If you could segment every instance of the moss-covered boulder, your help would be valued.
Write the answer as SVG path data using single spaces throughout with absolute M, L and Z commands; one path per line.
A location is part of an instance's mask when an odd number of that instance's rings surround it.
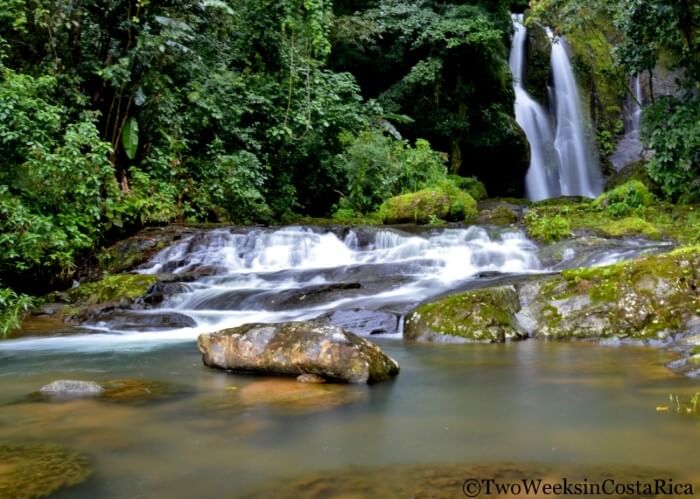
M 56 446 L 47 444 L 27 445 L 0 445 L 0 498 L 27 499 L 46 497 L 61 489 L 79 484 L 86 480 L 91 474 L 91 470 L 85 457 L 76 453 L 68 451 Z
M 409 223 L 423 224 L 438 221 L 472 222 L 477 214 L 476 201 L 467 193 L 450 183 L 440 187 L 424 189 L 420 191 L 401 195 L 390 198 L 380 206 L 379 214 L 384 223 L 388 224 Z
M 503 286 L 465 292 L 449 296 L 432 303 L 421 305 L 406 318 L 404 328 L 404 337 L 411 340 L 430 341 L 463 341 L 501 343 L 509 339 L 520 339 L 524 337 L 524 333 L 517 324 L 516 314 L 520 309 L 518 294 L 514 286 Z
M 518 314 L 519 322 L 531 335 L 556 339 L 583 338 L 611 338 L 641 340 L 666 339 L 700 324 L 700 247 L 691 247 L 660 255 L 656 255 L 603 267 L 569 270 L 552 279 L 524 284 L 520 289 L 521 310 Z
M 214 333 L 208 333 L 198 336 L 198 346 L 206 366 L 237 372 L 298 377 L 303 374 L 313 374 L 330 381 L 353 383 L 370 383 L 388 379 L 398 374 L 400 365 L 389 357 L 376 345 L 348 331 L 322 321 L 302 321 L 277 324 L 248 324 Z
M 449 175 L 448 178 L 455 186 L 469 194 L 474 200 L 478 201 L 487 198 L 488 194 L 485 186 L 477 177 L 464 177 L 457 175 Z
M 111 310 L 128 307 L 146 294 L 153 284 L 157 282 L 157 277 L 153 275 L 131 274 L 109 274 L 96 281 L 83 283 L 67 292 L 58 294 L 51 297 L 65 302 L 67 305 L 58 312 L 67 322 L 76 323 L 81 323 L 100 314 Z

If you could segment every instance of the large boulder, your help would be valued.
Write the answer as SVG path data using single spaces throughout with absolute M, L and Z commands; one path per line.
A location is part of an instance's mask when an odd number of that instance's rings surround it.
M 330 381 L 357 383 L 375 382 L 385 380 L 399 373 L 399 364 L 389 357 L 376 345 L 354 334 L 336 326 L 321 322 L 308 321 L 277 324 L 249 324 L 213 333 L 199 335 L 198 343 L 205 365 L 226 370 L 263 374 L 295 376 L 306 374 L 314 374 Z
M 551 279 L 530 282 L 520 288 L 520 300 L 522 308 L 518 315 L 519 322 L 531 335 L 555 339 L 583 338 L 649 341 L 669 339 L 673 336 L 700 326 L 700 247 L 691 247 L 660 255 L 650 256 L 609 266 L 568 270 Z
M 406 318 L 404 329 L 404 337 L 411 340 L 430 341 L 460 341 L 502 343 L 509 339 L 522 339 L 525 335 L 516 322 L 516 314 L 520 309 L 518 294 L 514 286 L 502 286 L 469 291 L 449 296 L 434 302 L 421 305 Z

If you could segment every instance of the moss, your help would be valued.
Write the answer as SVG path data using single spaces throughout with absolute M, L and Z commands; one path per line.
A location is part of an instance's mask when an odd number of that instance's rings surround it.
M 644 236 L 656 239 L 661 238 L 673 240 L 681 244 L 691 244 L 700 243 L 700 207 L 689 205 L 674 205 L 666 203 L 656 202 L 650 205 L 631 208 L 625 218 L 620 219 L 599 203 L 585 202 L 560 206 L 535 206 L 529 210 L 524 220 L 527 231 L 531 236 L 547 242 L 555 241 L 556 231 L 552 236 L 546 237 L 552 227 L 564 226 L 560 219 L 564 220 L 572 231 L 585 231 L 602 236 Z M 564 232 L 560 237 L 567 237 Z
M 548 86 L 552 78 L 551 59 L 551 43 L 544 28 L 540 24 L 531 23 L 528 27 L 526 76 L 524 84 L 529 94 L 533 96 L 539 103 L 546 103 L 548 99 Z
M 641 181 L 636 180 L 632 180 L 618 186 L 611 190 L 600 195 L 593 203 L 594 208 L 605 208 L 611 216 L 622 216 L 628 214 L 635 208 L 647 207 L 651 205 L 655 202 L 655 197 Z
M 477 216 L 476 201 L 468 194 L 449 183 L 445 183 L 438 188 L 431 188 L 390 198 L 382 204 L 378 212 L 379 216 L 387 224 L 400 223 L 416 223 L 423 224 L 432 222 L 436 220 L 472 222 Z
M 76 288 L 71 289 L 68 293 L 70 300 L 74 303 L 82 306 L 99 304 L 110 302 L 120 302 L 125 301 L 130 302 L 139 298 L 145 294 L 150 287 L 157 281 L 157 277 L 152 275 L 132 274 L 107 274 L 97 281 L 82 284 Z
M 608 223 L 601 225 L 600 230 L 606 235 L 614 237 L 637 235 L 641 235 L 653 239 L 657 240 L 661 238 L 661 233 L 657 227 L 646 221 L 637 217 L 628 217 L 618 220 L 612 220 Z
M 656 255 L 603 267 L 568 270 L 540 287 L 536 301 L 539 305 L 539 318 L 545 334 L 555 337 L 576 335 L 581 336 L 615 336 L 642 339 L 654 338 L 662 331 L 678 332 L 683 329 L 685 323 L 700 314 L 700 297 L 696 291 L 700 285 L 700 276 L 696 269 L 700 268 L 700 247 L 693 247 L 662 255 Z M 556 308 L 556 314 L 551 311 L 552 306 Z
M 464 177 L 457 175 L 449 175 L 448 178 L 456 187 L 468 193 L 474 200 L 479 201 L 487 198 L 488 194 L 485 185 L 475 177 Z
M 0 497 L 23 499 L 45 497 L 60 489 L 76 485 L 84 481 L 92 474 L 86 458 L 76 453 L 66 451 L 56 446 L 45 444 L 39 445 L 0 445 Z
M 519 219 L 518 214 L 512 209 L 506 206 L 501 205 L 494 208 L 480 211 L 477 222 L 480 224 L 495 225 L 508 225 L 517 223 Z
M 473 341 L 503 342 L 508 337 L 517 337 L 521 335 L 514 315 L 520 308 L 517 291 L 511 286 L 475 290 L 450 296 L 434 302 L 422 305 L 407 317 L 404 332 L 405 337 L 409 339 L 433 339 L 434 334 L 460 337 Z

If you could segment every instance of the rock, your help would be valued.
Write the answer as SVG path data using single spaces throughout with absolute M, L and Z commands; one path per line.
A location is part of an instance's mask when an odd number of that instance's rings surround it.
M 170 399 L 185 392 L 181 387 L 160 381 L 144 379 L 118 379 L 104 382 L 100 384 L 93 381 L 65 380 L 57 380 L 41 388 L 38 393 L 34 393 L 30 397 L 33 401 L 60 400 L 87 397 L 93 397 L 97 400 L 114 403 L 138 405 Z
M 544 27 L 532 22 L 527 31 L 527 46 L 526 55 L 527 73 L 524 84 L 527 91 L 532 96 L 539 102 L 546 105 L 548 98 L 548 87 L 552 79 L 551 58 L 552 45 Z
M 357 309 L 351 309 L 349 310 L 337 310 L 323 315 L 317 320 L 326 320 L 332 324 L 343 328 L 356 334 L 368 336 L 366 335 L 393 334 L 399 332 L 399 325 L 400 317 L 393 313 L 373 310 Z
M 325 379 L 317 375 L 313 374 L 301 374 L 296 379 L 297 382 L 308 384 L 322 384 L 327 383 Z
M 239 372 L 296 376 L 303 374 L 314 374 L 330 381 L 360 383 L 382 381 L 399 373 L 398 363 L 389 357 L 376 345 L 352 333 L 332 325 L 310 321 L 278 324 L 249 324 L 219 332 L 202 334 L 198 339 L 198 346 L 203 355 L 203 361 L 207 366 Z
M 170 311 L 164 311 L 155 313 L 124 310 L 114 310 L 97 315 L 83 325 L 103 327 L 108 325 L 111 330 L 122 331 L 154 331 L 196 327 L 197 323 L 194 319 L 184 314 Z
M 700 246 L 673 251 L 666 254 L 650 256 L 609 266 L 564 271 L 560 276 L 523 285 L 519 292 L 522 309 L 518 314 L 519 324 L 532 335 L 549 338 L 615 338 L 648 342 L 655 341 L 667 341 L 674 335 L 691 329 L 700 323 Z
M 84 397 L 99 396 L 104 392 L 104 388 L 96 382 L 91 381 L 69 380 L 57 380 L 42 387 L 39 391 L 43 395 L 63 397 Z
M 34 445 L 0 445 L 0 498 L 29 499 L 48 496 L 61 489 L 79 484 L 87 479 L 92 473 L 88 465 L 88 461 L 84 456 L 63 449 L 54 445 L 40 444 Z
M 156 380 L 142 379 L 133 378 L 131 379 L 123 379 L 111 380 L 103 383 L 104 391 L 100 398 L 104 401 L 108 402 L 124 404 L 139 405 L 163 401 L 176 397 L 185 393 L 185 391 L 182 387 L 168 383 Z
M 520 212 L 523 210 L 518 210 L 517 207 L 510 206 L 508 203 L 500 203 L 498 205 L 480 210 L 476 222 L 481 225 L 508 225 L 517 223 L 520 218 Z
M 270 379 L 252 383 L 242 388 L 238 394 L 238 402 L 245 406 L 269 406 L 281 409 L 299 412 L 310 412 L 325 410 L 355 402 L 363 398 L 363 393 L 345 386 L 334 384 L 306 384 L 287 379 Z
M 501 343 L 509 339 L 520 339 L 526 336 L 517 323 L 515 315 L 520 309 L 518 294 L 514 286 L 503 286 L 469 291 L 449 296 L 432 303 L 421 305 L 406 318 L 404 329 L 404 337 L 411 340 L 436 341 L 457 340 L 479 342 Z
M 66 322 L 79 324 L 88 320 L 94 319 L 102 313 L 116 309 L 129 307 L 146 294 L 153 284 L 157 282 L 157 277 L 152 275 L 130 274 L 115 274 L 103 276 L 99 281 L 83 283 L 65 293 L 70 305 L 60 310 Z
M 476 216 L 476 202 L 470 195 L 451 184 L 446 184 L 440 188 L 428 188 L 417 192 L 405 194 L 393 197 L 384 202 L 379 209 L 379 213 L 384 223 L 389 224 L 411 223 L 424 224 L 439 220 L 445 221 L 472 222 Z

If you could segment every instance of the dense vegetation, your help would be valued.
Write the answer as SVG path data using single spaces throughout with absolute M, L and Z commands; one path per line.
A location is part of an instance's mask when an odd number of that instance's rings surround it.
M 477 176 L 494 196 L 522 196 L 523 177 L 529 161 L 526 139 L 514 120 L 512 83 L 507 61 L 511 30 L 510 11 L 526 8 L 526 2 L 502 0 L 437 1 L 367 0 L 239 0 L 85 0 L 81 2 L 6 0 L 0 10 L 0 225 L 0 323 L 13 325 L 32 300 L 22 296 L 69 284 L 82 260 L 101 245 L 146 225 L 175 221 L 248 223 L 285 222 L 306 215 L 352 220 L 375 213 L 375 220 L 392 219 L 386 199 L 419 191 L 449 199 L 448 219 L 473 219 L 473 199 L 483 195 L 483 186 L 463 177 Z M 700 6 L 697 2 L 652 0 L 540 0 L 531 2 L 533 19 L 544 21 L 588 44 L 597 61 L 610 58 L 597 73 L 607 85 L 600 103 L 599 137 L 603 146 L 618 131 L 619 111 L 608 103 L 620 99 L 620 78 L 662 65 L 680 74 L 678 94 L 656 99 L 645 113 L 644 138 L 656 152 L 647 169 L 667 199 L 686 202 L 700 200 Z

